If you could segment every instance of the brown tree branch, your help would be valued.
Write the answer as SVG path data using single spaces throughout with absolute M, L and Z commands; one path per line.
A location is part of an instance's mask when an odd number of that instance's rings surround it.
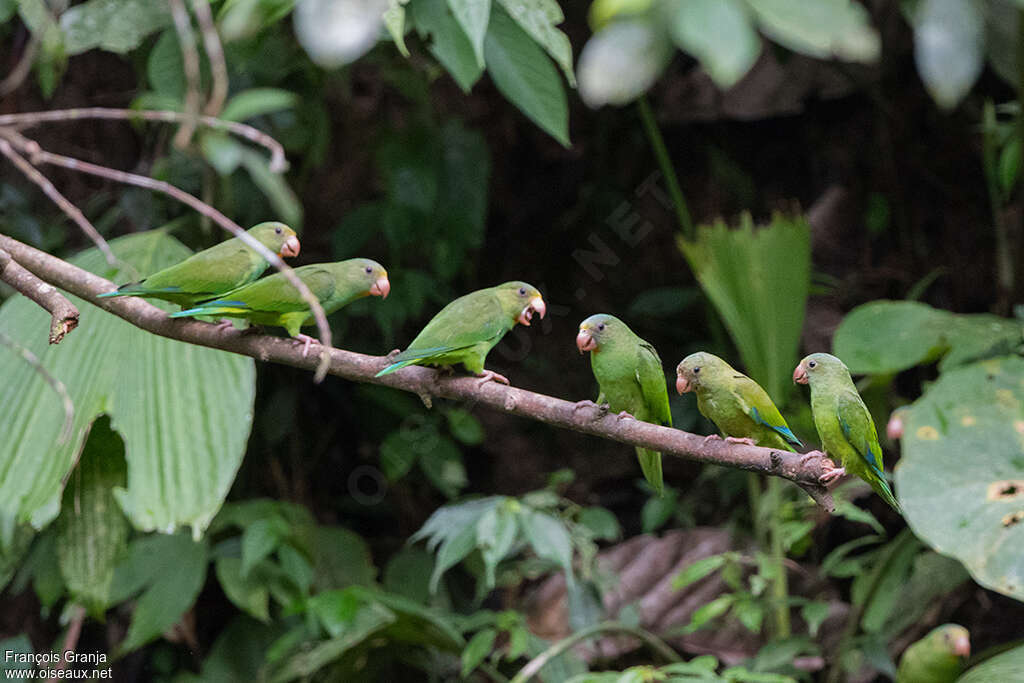
M 18 88 L 30 72 L 40 45 L 41 41 L 33 34 L 29 39 L 24 51 L 16 65 L 12 68 L 7 77 L 0 81 L 0 97 L 5 96 Z
M 136 121 L 140 120 L 170 123 L 180 123 L 186 120 L 187 115 L 181 112 L 152 110 L 138 110 L 95 107 L 87 108 L 15 113 L 0 115 L 0 126 L 21 129 L 48 122 L 63 122 L 92 119 Z M 208 128 L 225 131 L 243 138 L 266 149 L 271 153 L 270 170 L 276 173 L 286 171 L 288 166 L 283 147 L 274 138 L 251 126 L 233 121 L 228 121 L 208 116 L 198 116 L 196 123 Z
M 330 360 L 328 351 L 331 347 L 331 332 L 323 309 L 319 301 L 308 287 L 280 257 L 249 235 L 238 225 L 216 209 L 169 183 L 68 157 L 51 153 L 41 149 L 35 141 L 25 138 L 15 131 L 0 129 L 0 135 L 28 156 L 32 164 L 48 163 L 127 184 L 138 186 L 167 195 L 185 204 L 199 213 L 208 217 L 254 250 L 281 272 L 309 306 L 317 325 L 320 341 L 323 348 L 313 381 L 320 382 L 328 372 Z
M 51 325 L 49 335 L 49 344 L 58 344 L 65 336 L 79 324 L 79 311 L 70 301 L 53 286 L 39 279 L 12 259 L 6 251 L 0 248 L 0 279 L 37 304 L 51 314 Z
M 183 70 L 186 77 L 187 87 L 184 100 L 184 110 L 185 118 L 174 138 L 176 148 L 183 149 L 188 146 L 196 127 L 202 99 L 200 61 L 189 14 L 182 0 L 168 0 L 183 60 Z
M 74 605 L 70 611 L 70 618 L 62 649 L 62 653 L 57 664 L 53 667 L 54 671 L 61 671 L 66 669 L 70 660 L 67 654 L 75 651 L 79 640 L 86 615 L 86 609 L 80 605 Z M 57 681 L 64 677 L 56 673 L 48 679 L 48 683 L 52 683 Z
M 96 245 L 104 255 L 106 262 L 112 266 L 117 266 L 117 261 L 108 244 L 91 223 L 77 207 L 64 197 L 48 179 L 13 149 L 11 143 L 4 139 L 0 139 L 0 152 L 5 156 L 27 177 L 34 183 L 69 217 L 77 224 Z
M 559 427 L 700 462 L 737 468 L 788 479 L 799 485 L 827 510 L 834 510 L 831 494 L 817 482 L 822 471 L 820 458 L 807 458 L 797 453 L 715 440 L 707 441 L 701 436 L 636 420 L 621 420 L 616 416 L 588 410 L 577 410 L 575 403 L 513 387 L 488 382 L 483 384 L 473 377 L 449 377 L 429 368 L 414 365 L 379 378 L 374 375 L 389 363 L 387 357 L 370 356 L 332 348 L 329 352 L 329 373 L 350 381 L 382 385 L 428 397 L 439 397 L 469 402 Z M 107 280 L 0 234 L 0 248 L 7 250 L 16 260 L 39 277 L 149 332 L 182 341 L 304 369 L 314 369 L 316 359 L 303 357 L 301 351 L 287 339 L 222 329 L 205 322 L 169 318 L 165 312 L 138 298 L 96 298 L 113 286 Z
M 212 81 L 210 96 L 204 108 L 204 113 L 210 116 L 215 116 L 219 115 L 227 98 L 229 88 L 226 62 L 220 38 L 217 32 L 208 0 L 192 0 L 192 6 L 202 37 L 205 50 L 209 61 Z

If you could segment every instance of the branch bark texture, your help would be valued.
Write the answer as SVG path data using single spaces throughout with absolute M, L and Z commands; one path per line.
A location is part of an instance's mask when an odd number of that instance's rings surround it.
M 8 252 L 0 248 L 0 279 L 36 303 L 52 315 L 49 336 L 49 344 L 58 344 L 65 335 L 77 326 L 79 321 L 79 311 L 67 298 L 53 286 L 38 278 L 15 261 Z
M 823 472 L 820 458 L 807 458 L 798 453 L 712 440 L 688 432 L 635 420 L 623 419 L 592 408 L 577 409 L 576 403 L 494 382 L 481 383 L 474 377 L 445 376 L 427 367 L 411 366 L 380 378 L 373 376 L 390 362 L 387 357 L 365 355 L 334 348 L 329 351 L 328 373 L 350 381 L 376 384 L 414 393 L 425 398 L 438 397 L 471 403 L 563 428 L 631 445 L 655 449 L 667 455 L 785 478 L 803 487 L 825 510 L 834 510 L 831 494 L 817 482 Z M 164 311 L 139 298 L 96 298 L 113 287 L 110 281 L 0 234 L 0 247 L 36 276 L 111 313 L 146 331 L 165 337 L 313 371 L 318 363 L 313 354 L 304 359 L 300 348 L 287 339 L 235 330 L 223 330 L 214 325 L 200 321 L 169 318 Z

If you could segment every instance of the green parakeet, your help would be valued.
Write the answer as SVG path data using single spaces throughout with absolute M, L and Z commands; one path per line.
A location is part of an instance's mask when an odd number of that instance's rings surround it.
M 618 413 L 620 418 L 634 417 L 639 420 L 666 426 L 672 425 L 666 381 L 661 360 L 654 347 L 631 331 L 628 326 L 616 317 L 606 314 L 597 314 L 585 319 L 580 325 L 575 344 L 581 353 L 590 352 L 592 369 L 599 386 L 598 404 L 607 404 L 610 411 Z M 638 447 L 636 451 L 644 476 L 660 496 L 664 492 L 661 453 Z M 576 404 L 583 405 L 593 403 L 587 401 Z
M 203 300 L 218 296 L 256 280 L 269 266 L 268 262 L 238 238 L 234 237 L 193 255 L 181 262 L 157 272 L 138 282 L 123 285 L 113 292 L 103 293 L 99 297 L 134 296 L 162 299 L 186 307 Z M 300 244 L 294 230 L 279 222 L 264 222 L 251 228 L 246 232 L 270 250 L 282 257 L 293 257 L 299 254 Z
M 805 357 L 793 371 L 794 382 L 810 385 L 813 417 L 824 451 L 831 457 L 838 460 L 841 466 L 828 468 L 821 478 L 822 484 L 827 484 L 849 472 L 866 481 L 878 495 L 897 511 L 901 512 L 900 506 L 889 487 L 884 475 L 882 452 L 873 420 L 858 392 L 845 365 L 840 359 L 826 353 L 816 353 Z
M 733 368 L 722 359 L 710 353 L 700 352 L 687 356 L 677 367 L 676 389 L 680 394 L 695 390 L 700 412 L 715 424 L 728 441 L 793 451 L 802 444 L 793 433 L 766 391 L 751 379 Z M 707 438 L 718 438 L 716 434 Z
M 506 384 L 510 381 L 500 374 L 484 369 L 487 353 L 518 323 L 528 326 L 535 311 L 543 318 L 546 312 L 546 306 L 538 290 L 527 283 L 514 281 L 473 292 L 458 298 L 448 304 L 426 325 L 405 350 L 392 357 L 392 363 L 377 373 L 378 377 L 410 365 L 452 366 L 460 363 L 470 372 L 481 378 L 481 383 L 492 380 Z
M 289 335 L 304 343 L 304 357 L 308 352 L 312 338 L 300 333 L 300 327 L 314 324 L 314 316 L 296 288 L 280 272 L 229 292 L 217 299 L 205 302 L 195 307 L 172 314 L 171 317 L 212 316 L 242 318 L 259 325 L 271 325 L 284 327 Z M 333 263 L 313 264 L 297 268 L 293 271 L 318 299 L 327 315 L 359 298 L 370 295 L 385 298 L 391 290 L 386 270 L 377 262 L 362 257 Z
M 966 658 L 970 656 L 970 642 L 968 629 L 956 624 L 945 624 L 934 629 L 923 638 L 910 645 L 902 655 L 895 679 L 896 683 L 953 683 L 962 673 Z

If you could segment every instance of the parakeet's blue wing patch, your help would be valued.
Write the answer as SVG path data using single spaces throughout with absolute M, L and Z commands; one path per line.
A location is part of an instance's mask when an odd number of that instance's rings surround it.
M 776 432 L 792 445 L 801 447 L 804 446 L 791 430 L 785 425 L 772 424 L 764 419 L 756 407 L 751 407 L 751 418 L 756 422 L 768 427 Z
M 862 456 L 874 472 L 884 481 L 885 479 L 878 456 L 875 454 L 868 438 L 864 438 L 862 446 L 858 447 L 849 422 L 848 422 L 841 413 L 838 417 L 840 426 L 843 434 L 846 439 Z M 867 420 L 870 421 L 869 415 Z

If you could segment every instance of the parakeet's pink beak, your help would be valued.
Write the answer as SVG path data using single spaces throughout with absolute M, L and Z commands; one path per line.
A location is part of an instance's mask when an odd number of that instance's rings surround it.
M 676 386 L 677 392 L 681 395 L 690 391 L 691 391 L 691 386 L 689 381 L 682 375 L 677 375 Z
M 279 253 L 279 256 L 284 257 L 295 257 L 299 255 L 300 251 L 300 243 L 297 237 L 293 235 L 288 238 L 283 245 Z
M 902 438 L 904 431 L 904 425 L 901 411 L 897 410 L 892 413 L 888 421 L 886 428 L 887 436 L 892 440 L 897 440 Z
M 546 313 L 546 305 L 541 297 L 538 296 L 533 298 L 520 314 L 517 319 L 517 322 L 526 326 L 530 326 L 530 322 L 534 313 L 538 313 L 543 320 Z
M 803 384 L 808 384 L 808 377 L 807 372 L 802 365 L 798 365 L 795 369 L 793 373 L 793 379 L 794 383 Z
M 369 291 L 372 296 L 379 296 L 383 299 L 387 297 L 390 291 L 390 284 L 388 278 L 385 276 L 378 279 L 371 287 Z
M 965 635 L 961 635 L 954 640 L 953 645 L 953 653 L 958 656 L 966 658 L 970 656 L 971 650 L 969 639 L 969 636 Z
M 581 329 L 576 338 L 576 344 L 581 354 L 591 351 L 597 348 L 597 343 L 587 330 Z

